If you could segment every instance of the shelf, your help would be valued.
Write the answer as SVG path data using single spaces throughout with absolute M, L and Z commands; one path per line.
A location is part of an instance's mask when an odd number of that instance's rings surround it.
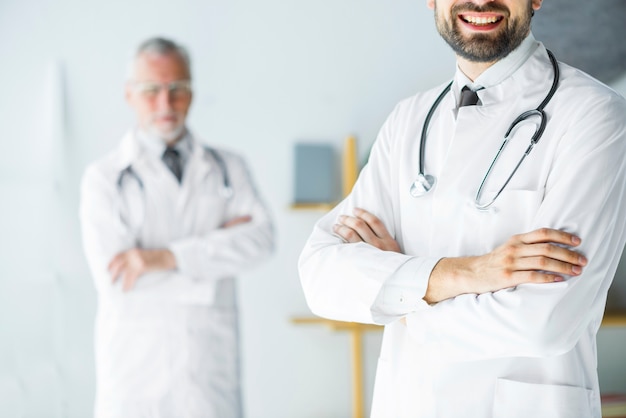
M 332 209 L 337 203 L 293 203 L 290 207 L 291 210 L 305 210 L 322 211 L 326 212 Z
M 296 316 L 291 318 L 291 322 L 295 324 L 305 325 L 306 324 L 319 324 L 324 325 L 335 331 L 350 331 L 354 330 L 365 331 L 381 331 L 385 328 L 380 325 L 359 323 L 353 322 L 348 322 L 332 320 L 319 317 L 307 316 Z
M 359 170 L 357 160 L 356 139 L 352 136 L 345 139 L 342 161 L 342 165 L 341 169 L 342 173 L 342 196 L 345 197 L 350 193 L 355 182 L 358 176 Z M 334 208 L 338 202 L 300 202 L 290 204 L 290 210 L 303 211 L 322 211 L 327 212 Z

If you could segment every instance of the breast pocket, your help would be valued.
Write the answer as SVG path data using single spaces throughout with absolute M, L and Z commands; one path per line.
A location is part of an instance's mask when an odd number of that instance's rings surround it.
M 488 240 L 487 246 L 492 247 L 500 244 L 504 242 L 513 235 L 521 233 L 529 232 L 544 196 L 544 189 L 538 190 L 504 190 L 495 201 L 493 205 L 486 210 L 479 210 L 478 215 L 481 227 L 481 235 L 484 240 Z M 485 201 L 492 199 L 496 192 L 485 194 Z
M 209 175 L 197 187 L 195 192 L 191 197 L 191 208 L 193 215 L 195 229 L 203 232 L 207 232 L 218 228 L 227 220 L 228 214 L 228 204 L 229 200 L 222 191 L 223 185 L 221 177 L 214 175 Z
M 205 232 L 219 228 L 225 222 L 226 212 L 226 201 L 218 195 L 200 195 L 195 197 L 193 207 L 195 229 Z
M 525 383 L 506 379 L 499 379 L 496 386 L 493 408 L 493 418 L 587 418 L 592 416 L 591 400 L 594 392 L 580 387 L 559 385 Z

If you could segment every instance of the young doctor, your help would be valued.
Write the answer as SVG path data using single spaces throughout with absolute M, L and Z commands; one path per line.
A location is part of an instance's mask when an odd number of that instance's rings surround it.
M 578 69 L 559 62 L 530 34 L 531 19 L 542 0 L 428 0 L 439 32 L 456 53 L 457 67 L 452 81 L 400 102 L 382 127 L 367 164 L 349 196 L 318 222 L 299 259 L 301 282 L 310 308 L 318 315 L 339 320 L 386 325 L 377 369 L 372 417 L 413 417 L 600 418 L 600 394 L 596 366 L 596 334 L 602 319 L 607 294 L 626 239 L 626 100 Z M 509 141 L 500 151 L 506 135 Z
M 83 177 L 80 213 L 85 250 L 98 293 L 98 309 L 96 321 L 96 392 L 95 413 L 96 418 L 177 417 L 233 418 L 242 416 L 239 375 L 237 308 L 234 276 L 269 256 L 273 249 L 273 230 L 269 214 L 254 186 L 243 160 L 232 152 L 207 147 L 186 128 L 185 120 L 192 100 L 190 64 L 186 50 L 169 39 L 153 38 L 142 43 L 133 59 L 125 96 L 137 115 L 137 126 L 125 135 L 118 148 L 88 167 Z

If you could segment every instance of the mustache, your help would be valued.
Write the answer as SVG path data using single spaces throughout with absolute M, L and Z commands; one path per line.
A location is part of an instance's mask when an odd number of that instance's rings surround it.
M 182 113 L 181 112 L 171 111 L 163 111 L 159 112 L 155 112 L 151 114 L 152 119 L 155 119 L 165 117 L 174 117 L 178 118 L 182 117 Z
M 509 9 L 504 5 L 496 3 L 490 3 L 483 5 L 477 5 L 470 2 L 465 3 L 453 5 L 450 12 L 454 15 L 462 14 L 464 12 L 474 12 L 479 13 L 494 12 L 504 13 L 507 17 L 510 13 Z

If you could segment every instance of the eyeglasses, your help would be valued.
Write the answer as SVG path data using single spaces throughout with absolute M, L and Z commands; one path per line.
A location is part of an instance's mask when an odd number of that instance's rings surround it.
M 172 99 L 179 99 L 187 97 L 191 92 L 191 84 L 190 80 L 178 80 L 168 83 L 146 82 L 136 82 L 132 83 L 134 89 L 145 98 L 149 100 L 155 99 L 164 88 Z

